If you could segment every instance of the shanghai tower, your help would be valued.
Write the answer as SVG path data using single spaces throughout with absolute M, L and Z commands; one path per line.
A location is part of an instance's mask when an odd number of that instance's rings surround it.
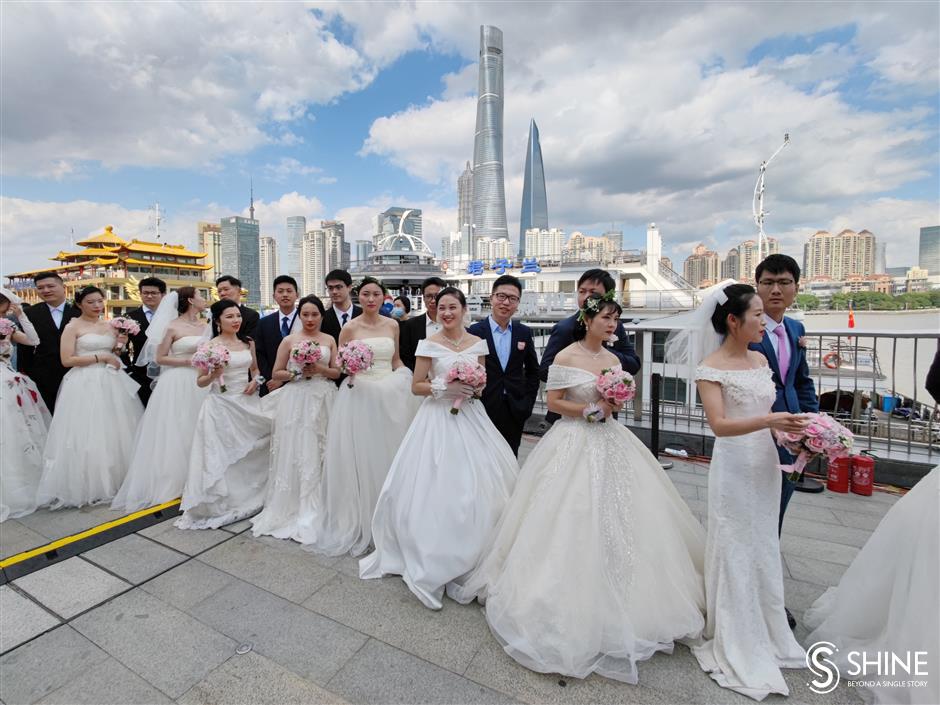
M 524 256 L 525 250 L 525 234 L 527 230 L 533 228 L 548 229 L 548 221 L 546 187 L 542 155 L 540 145 L 538 128 L 533 118 L 530 123 L 526 154 L 520 223 L 519 256 Z
M 473 207 L 474 243 L 479 237 L 508 238 L 504 184 L 503 153 L 503 37 L 501 29 L 491 26 L 481 26 L 480 35 L 479 70 L 479 94 L 477 107 L 473 165 Z

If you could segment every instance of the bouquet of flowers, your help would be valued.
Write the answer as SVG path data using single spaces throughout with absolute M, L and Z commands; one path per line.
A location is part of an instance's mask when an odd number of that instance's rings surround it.
M 227 347 L 220 343 L 210 341 L 200 344 L 191 359 L 190 365 L 205 374 L 210 374 L 217 369 L 224 368 L 229 364 L 230 356 L 230 352 Z M 227 391 L 222 375 L 219 379 L 220 388 L 223 393 Z
M 347 384 L 350 388 L 354 386 L 352 379 L 354 375 L 367 370 L 372 366 L 374 355 L 372 348 L 360 340 L 354 340 L 338 348 L 337 358 L 341 366 L 342 372 L 348 376 Z
M 7 340 L 16 331 L 16 327 L 11 320 L 4 318 L 0 318 L 0 339 Z
M 777 432 L 777 443 L 796 457 L 793 465 L 784 467 L 789 467 L 791 471 L 789 479 L 794 482 L 798 480 L 806 464 L 815 457 L 825 454 L 830 462 L 837 458 L 849 455 L 853 445 L 854 437 L 852 433 L 829 415 L 822 413 L 808 413 L 810 424 L 799 433 Z
M 140 331 L 140 327 L 138 323 L 131 319 L 126 317 L 116 317 L 109 322 L 110 327 L 115 331 L 116 335 L 125 335 L 129 337 L 137 335 Z M 124 349 L 122 345 L 115 348 L 115 352 L 120 352 Z
M 322 350 L 318 343 L 312 340 L 301 340 L 292 346 L 289 356 L 289 360 L 295 370 L 299 372 L 307 365 L 311 365 L 319 363 L 322 358 Z
M 486 384 L 487 377 L 485 367 L 476 362 L 458 361 L 449 369 L 446 375 L 445 380 L 448 384 L 456 381 L 471 387 L 476 391 L 471 399 L 479 399 L 479 392 Z M 459 413 L 459 408 L 464 399 L 462 398 L 456 398 L 450 410 L 451 414 L 455 415 Z
M 602 370 L 596 381 L 596 388 L 603 400 L 617 407 L 634 398 L 636 389 L 633 376 L 619 368 L 607 368 Z M 585 417 L 588 422 L 596 421 L 595 417 L 601 414 L 600 410 L 591 410 Z

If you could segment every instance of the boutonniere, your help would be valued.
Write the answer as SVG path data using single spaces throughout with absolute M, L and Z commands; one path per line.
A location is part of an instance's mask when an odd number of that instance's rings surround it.
M 617 335 L 611 335 L 605 342 L 604 344 L 609 346 L 613 346 L 614 344 L 618 342 L 619 338 Z
M 807 347 L 806 336 L 802 336 L 798 338 L 798 346 L 805 349 Z
M 526 342 L 524 341 L 518 341 L 517 344 L 517 349 L 521 351 L 523 351 L 524 350 L 526 346 Z

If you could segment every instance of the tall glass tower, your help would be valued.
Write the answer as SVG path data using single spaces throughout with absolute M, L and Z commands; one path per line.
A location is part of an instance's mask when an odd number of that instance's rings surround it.
M 293 277 L 298 283 L 302 282 L 303 274 L 303 267 L 302 252 L 303 240 L 306 230 L 306 218 L 303 216 L 289 216 L 286 220 L 287 239 L 288 245 L 288 257 L 287 268 L 289 275 Z
M 483 25 L 480 32 L 478 99 L 474 147 L 473 172 L 473 237 L 508 238 L 504 184 L 503 153 L 503 32 L 496 27 Z
M 547 197 L 543 163 L 538 128 L 533 118 L 530 123 L 526 155 L 520 222 L 519 257 L 525 256 L 525 232 L 531 228 L 548 229 Z
M 258 220 L 236 216 L 221 219 L 221 268 L 224 274 L 234 275 L 241 280 L 243 287 L 248 291 L 246 303 L 253 308 L 259 308 L 261 303 L 260 262 L 260 224 Z

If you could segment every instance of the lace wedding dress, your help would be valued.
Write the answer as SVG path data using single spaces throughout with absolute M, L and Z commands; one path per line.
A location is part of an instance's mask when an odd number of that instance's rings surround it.
M 272 441 L 271 466 L 263 511 L 252 520 L 254 536 L 266 535 L 307 544 L 313 540 L 319 509 L 319 494 L 328 425 L 337 391 L 334 381 L 317 375 L 308 379 L 299 376 L 268 396 L 266 400 L 276 397 Z M 324 360 L 329 360 L 330 349 L 324 346 L 319 347 Z
M 456 584 L 475 566 L 512 492 L 518 471 L 517 461 L 508 444 L 490 420 L 481 400 L 465 400 L 456 415 L 450 413 L 453 399 L 426 397 L 402 442 L 380 493 L 371 525 L 376 551 L 360 561 L 360 578 L 378 578 L 388 574 L 400 575 L 415 595 L 429 608 L 440 609 L 445 586 Z M 484 339 L 460 353 L 430 340 L 419 341 L 415 356 L 432 358 L 432 378 L 442 378 L 457 361 L 476 362 L 489 351 Z
M 531 452 L 519 474 L 516 488 L 481 561 L 461 586 L 454 586 L 447 593 L 462 603 L 476 598 L 485 603 L 486 620 L 507 654 L 531 670 L 584 678 L 593 673 L 636 684 L 636 663 L 660 651 L 671 652 L 675 640 L 697 638 L 703 629 L 705 600 L 702 573 L 705 533 L 653 455 L 627 428 L 613 420 L 591 424 L 580 418 L 562 417 Z M 566 390 L 566 399 L 586 404 L 598 400 L 595 375 L 587 371 L 555 364 L 549 368 L 548 390 Z
M 192 367 L 164 366 L 145 411 L 136 437 L 127 475 L 112 504 L 112 509 L 132 512 L 180 497 L 187 478 L 190 455 L 199 411 L 208 394 L 208 389 L 196 386 L 198 371 Z M 173 342 L 170 349 L 170 356 L 189 359 L 203 340 L 202 336 L 184 336 Z
M 785 612 L 783 582 L 778 533 L 778 520 L 782 477 L 775 443 L 768 429 L 740 436 L 716 438 L 708 479 L 708 530 L 705 566 L 707 609 L 706 642 L 692 649 L 701 666 L 719 684 L 760 701 L 770 693 L 789 694 L 780 668 L 805 668 L 805 654 L 789 628 Z M 719 370 L 699 365 L 695 379 L 720 383 L 726 415 L 730 418 L 748 418 L 768 413 L 777 395 L 769 366 L 745 370 Z

